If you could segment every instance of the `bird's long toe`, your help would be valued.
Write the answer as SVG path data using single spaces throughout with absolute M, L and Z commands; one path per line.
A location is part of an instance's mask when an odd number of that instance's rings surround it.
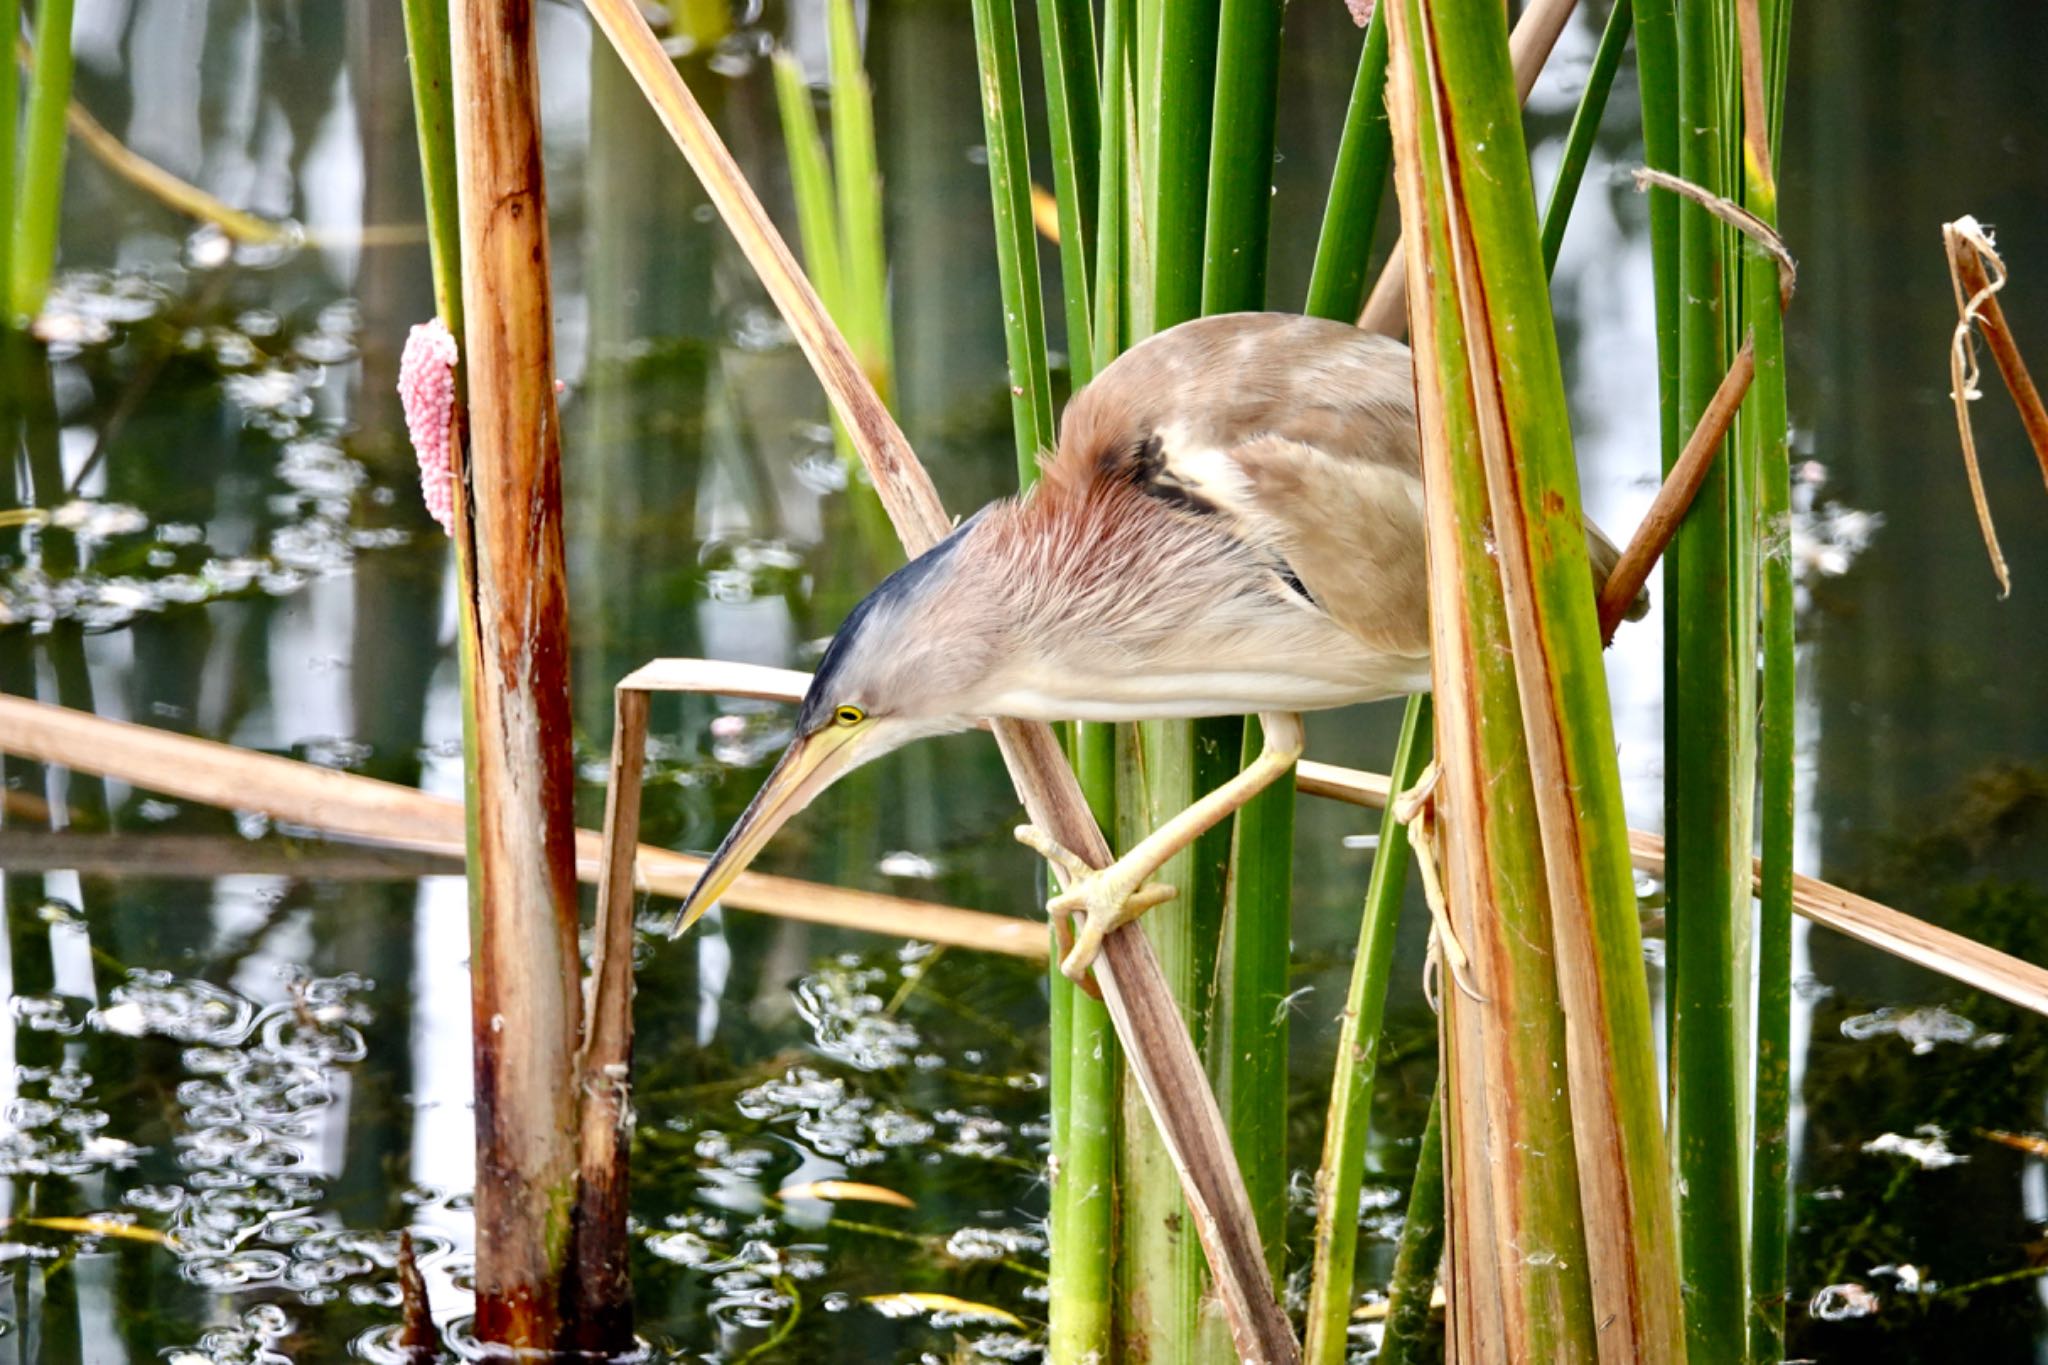
M 1156 882 L 1131 887 L 1113 875 L 1113 868 L 1090 876 L 1047 903 L 1049 914 L 1074 916 L 1080 921 L 1073 946 L 1061 964 L 1062 973 L 1079 983 L 1090 971 L 1108 935 L 1176 895 L 1176 888 Z

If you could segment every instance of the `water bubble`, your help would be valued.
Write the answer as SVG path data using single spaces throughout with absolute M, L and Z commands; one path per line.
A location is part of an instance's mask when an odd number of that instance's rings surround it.
M 275 1281 L 284 1274 L 289 1262 L 281 1253 L 262 1249 L 251 1249 L 224 1255 L 188 1257 L 180 1266 L 180 1273 L 190 1282 L 203 1288 L 214 1290 L 238 1289 Z

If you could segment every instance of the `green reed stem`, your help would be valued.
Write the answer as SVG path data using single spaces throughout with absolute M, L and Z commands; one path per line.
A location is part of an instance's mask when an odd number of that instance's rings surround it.
M 1060 254 L 1071 384 L 1076 391 L 1086 384 L 1095 372 L 1089 235 L 1098 193 L 1100 104 L 1097 85 L 1094 16 L 1089 0 L 1039 0 L 1038 9 L 1049 140 L 1060 231 Z
M 1759 273 L 1768 276 L 1764 289 L 1750 292 L 1758 368 L 1743 414 L 1755 427 L 1759 444 L 1757 515 L 1763 544 L 1763 664 L 1759 814 L 1761 826 L 1760 914 L 1756 960 L 1758 986 L 1755 1037 L 1755 1130 L 1750 1204 L 1751 1361 L 1775 1362 L 1783 1358 L 1787 1259 L 1789 1154 L 1795 758 L 1795 650 L 1789 532 L 1789 453 L 1785 433 L 1785 384 L 1783 328 L 1776 309 L 1775 261 L 1765 261 Z
M 1667 554 L 1667 801 L 1672 1122 L 1689 1354 L 1700 1361 L 1741 1361 L 1747 1348 L 1746 1182 L 1751 1111 L 1744 1041 L 1748 995 L 1745 964 L 1750 914 L 1748 788 L 1755 775 L 1743 763 L 1755 715 L 1744 706 L 1755 655 L 1742 653 L 1744 576 L 1755 572 L 1746 552 L 1749 511 L 1740 501 L 1742 455 L 1733 446 L 1712 466 Z M 1726 372 L 1727 322 L 1734 302 L 1723 286 L 1729 250 L 1724 227 L 1696 204 L 1680 202 L 1678 426 L 1689 432 Z M 1679 100 L 1681 176 L 1720 194 L 1736 189 L 1726 181 L 1731 11 L 1725 2 L 1682 5 L 1678 17 Z
M 1055 965 L 1050 973 L 1055 1008 L 1068 1014 L 1065 1040 L 1054 1039 L 1053 1153 L 1056 1166 L 1051 1213 L 1052 1271 L 1047 1352 L 1050 1365 L 1094 1365 L 1110 1356 L 1115 1338 L 1119 1124 L 1123 1077 L 1117 1041 L 1104 1006 L 1070 984 Z M 1104 72 L 1093 122 L 1104 130 L 1097 144 L 1098 174 L 1087 174 L 1074 118 L 1065 137 L 1055 136 L 1056 185 L 1062 204 L 1064 281 L 1069 299 L 1070 357 L 1077 388 L 1121 349 L 1126 219 L 1122 169 L 1126 136 L 1128 0 L 1111 0 L 1105 7 Z M 1114 838 L 1117 830 L 1118 726 L 1080 721 L 1073 726 L 1068 748 L 1084 795 L 1099 826 Z M 1094 275 L 1067 256 L 1067 198 L 1084 195 L 1091 182 L 1096 192 Z M 1093 285 L 1094 317 L 1074 333 L 1072 302 L 1076 284 Z M 1084 97 L 1080 80 L 1066 77 L 1063 90 L 1048 101 L 1072 103 Z M 1076 158 L 1061 182 L 1057 163 L 1064 154 Z M 1073 26 L 1061 37 L 1062 56 L 1071 54 Z M 1047 82 L 1064 67 L 1047 55 Z
M 1634 12 L 1627 0 L 1617 0 L 1609 15 L 1587 77 L 1587 83 L 1572 122 L 1544 213 L 1541 243 L 1546 271 L 1553 271 L 1573 206 L 1577 197 L 1617 71 L 1628 44 Z
M 1441 1126 L 1443 1093 L 1440 1079 L 1430 1104 L 1391 1279 L 1389 1303 L 1377 1365 L 1405 1365 L 1423 1358 L 1422 1348 L 1430 1332 L 1432 1305 L 1446 1232 L 1444 1170 Z
M 834 316 L 885 404 L 893 401 L 893 353 L 889 312 L 881 178 L 876 153 L 872 87 L 863 66 L 852 0 L 831 0 L 827 7 L 830 54 L 834 180 L 839 206 L 839 228 L 844 276 L 844 310 Z
M 1364 901 L 1364 911 L 1340 1031 L 1319 1175 L 1314 1245 L 1304 1365 L 1341 1365 L 1346 1358 L 1358 1233 L 1358 1207 L 1385 1004 L 1409 857 L 1406 829 L 1395 820 L 1391 801 L 1381 816 L 1377 848 Z M 1420 777 L 1430 751 L 1432 708 L 1427 694 L 1409 697 L 1390 772 L 1394 791 L 1404 791 Z M 1437 1197 L 1441 1201 L 1441 1155 L 1436 1162 Z M 1432 1104 L 1432 1131 L 1437 1106 Z
M 1125 265 L 1129 339 L 1134 342 L 1197 315 L 1201 307 L 1205 224 L 1220 0 L 1136 0 L 1128 36 L 1135 78 L 1128 117 L 1137 137 L 1123 156 L 1131 182 Z M 1233 1358 L 1207 1283 L 1206 1266 L 1170 1161 L 1152 1125 L 1139 1118 L 1124 1124 L 1120 1285 L 1126 1315 L 1119 1321 L 1119 1345 L 1128 1356 L 1193 1364 Z M 1196 1045 L 1218 1081 L 1210 1008 L 1224 914 L 1230 830 L 1213 830 L 1162 868 L 1157 879 L 1180 889 L 1179 899 L 1148 914 L 1143 923 Z M 1120 727 L 1117 848 L 1128 848 L 1233 770 L 1242 742 L 1240 721 L 1199 727 L 1179 720 Z M 1135 1117 L 1139 1100 L 1126 1084 L 1125 1111 Z
M 404 0 L 404 15 L 436 314 L 461 348 L 466 342 L 449 6 L 436 0 Z M 456 478 L 454 492 L 458 506 L 452 545 L 457 567 L 459 628 L 457 633 L 459 685 L 463 698 L 473 697 L 476 684 L 475 594 L 468 588 L 475 578 L 470 537 L 461 533 L 472 525 L 465 477 Z M 475 708 L 465 703 L 462 711 L 466 867 L 480 867 L 480 798 Z M 458 409 L 466 407 L 466 355 L 457 356 Z M 471 913 L 480 914 L 476 880 L 472 880 Z
M 838 227 L 837 193 L 809 88 L 797 59 L 779 51 L 773 59 L 775 86 L 805 267 L 826 309 L 846 331 L 852 320 L 845 295 L 843 250 Z
M 1385 9 L 1377 4 L 1368 25 L 1339 146 L 1304 309 L 1308 315 L 1350 322 L 1359 317 L 1369 280 L 1370 253 L 1392 161 L 1391 136 L 1385 109 L 1388 45 Z
M 1133 0 L 1105 0 L 1102 78 L 1099 85 L 1100 109 L 1099 172 L 1094 265 L 1094 322 L 1092 368 L 1098 371 L 1124 350 L 1130 335 L 1128 299 L 1130 249 L 1131 145 L 1135 137 L 1130 108 L 1134 77 L 1130 39 L 1134 21 Z
M 1753 1365 L 1769 1365 L 1784 1358 L 1787 1279 L 1792 957 L 1792 880 L 1795 837 L 1796 679 L 1793 578 L 1790 551 L 1790 476 L 1784 336 L 1777 262 L 1748 244 L 1740 262 L 1745 315 L 1755 345 L 1756 373 L 1739 418 L 1739 440 L 1754 447 L 1756 539 L 1761 548 L 1762 654 L 1759 796 L 1761 870 L 1756 958 L 1757 1012 L 1755 1028 L 1755 1136 L 1750 1183 L 1750 1274 L 1749 1358 Z M 1764 127 L 1760 140 L 1745 118 L 1744 204 L 1766 224 L 1777 223 L 1776 147 L 1782 127 L 1782 65 L 1789 21 L 1790 0 L 1760 0 L 1757 17 L 1764 54 Z M 1757 141 L 1768 150 L 1768 165 L 1754 154 Z
M 1018 44 L 1013 0 L 974 0 L 973 10 L 998 261 L 1002 296 L 1020 484 L 1027 486 L 1036 479 L 1039 455 L 1054 448 L 1055 430 L 1034 230 L 1030 207 L 1030 174 Z
M 16 319 L 30 319 L 39 312 L 46 300 L 57 253 L 67 135 L 66 120 L 73 79 L 72 27 L 74 0 L 44 0 L 35 9 L 33 48 L 12 238 L 9 311 Z
M 1282 7 L 1278 0 L 1222 0 L 1215 68 L 1215 88 L 1201 306 L 1204 313 L 1254 310 L 1264 306 L 1279 68 L 1279 47 Z
M 1077 1365 L 1102 1359 L 1110 1352 L 1114 1325 L 1114 1267 L 1118 1119 L 1123 1074 L 1107 1009 L 1060 974 L 1057 935 L 1049 978 L 1052 1031 L 1052 1190 L 1048 1358 L 1054 1365 Z M 1008 355 L 1020 486 L 1027 487 L 1039 477 L 1039 456 L 1054 449 L 1055 429 L 1034 230 L 1030 207 L 1029 158 L 1013 0 L 975 0 L 973 8 Z M 1041 22 L 1062 238 L 1063 291 L 1067 304 L 1068 348 L 1077 384 L 1091 376 L 1096 352 L 1090 318 L 1090 284 L 1082 203 L 1094 188 L 1096 97 L 1092 74 L 1093 23 L 1085 5 L 1043 0 Z M 1084 795 L 1104 829 L 1114 829 L 1116 772 L 1113 727 L 1075 724 L 1067 743 Z
M 1058 942 L 1054 936 L 1054 966 L 1049 975 L 1052 1001 L 1053 1172 L 1051 1197 L 1047 1358 L 1051 1365 L 1081 1365 L 1107 1357 L 1113 1329 L 1117 1111 L 1121 1069 L 1116 1038 L 1106 1008 L 1064 977 L 1057 968 Z M 1084 745 L 1080 763 L 1083 792 L 1092 796 Z
M 11 279 L 12 238 L 18 207 L 17 165 L 19 146 L 20 92 L 20 69 L 18 61 L 0 62 L 0 288 Z M 0 0 L 0 32 L 12 37 L 20 32 L 20 0 Z M 0 298 L 0 325 L 4 325 L 11 310 Z
M 464 336 L 449 21 L 448 5 L 430 0 L 404 0 L 403 9 L 437 315 L 456 338 Z
M 1237 812 L 1231 860 L 1232 876 L 1219 962 L 1218 1015 L 1213 1031 L 1221 1103 L 1275 1281 L 1283 1274 L 1287 1201 L 1287 1043 L 1295 785 L 1291 774 L 1283 776 Z M 1255 719 L 1242 724 L 1240 766 L 1258 758 L 1263 732 Z
M 1295 784 L 1289 774 L 1254 797 L 1197 852 L 1199 862 L 1214 857 L 1230 876 L 1217 902 L 1223 913 L 1212 970 L 1216 1015 L 1211 1030 L 1210 1067 L 1268 1260 L 1276 1279 L 1283 1270 L 1288 1171 L 1286 1153 L 1288 997 Z M 1282 7 L 1276 0 L 1222 0 L 1216 61 L 1201 301 L 1204 313 L 1255 310 L 1264 307 Z M 1214 752 L 1197 781 L 1202 789 L 1228 780 L 1262 751 L 1262 730 L 1255 720 L 1218 719 L 1196 723 L 1197 754 Z M 1226 1358 L 1231 1354 L 1214 1321 L 1205 1326 L 1210 1354 Z M 1197 884 L 1198 899 L 1214 894 Z
M 1155 178 L 1145 187 L 1151 209 L 1146 231 L 1152 250 L 1150 331 L 1160 331 L 1198 315 L 1202 309 L 1205 223 L 1221 0 L 1140 0 L 1141 25 L 1157 32 L 1157 87 L 1148 92 L 1143 88 L 1150 73 L 1140 61 L 1140 109 L 1144 163 Z
M 1675 174 L 1679 171 L 1678 53 L 1675 0 L 1617 0 L 1631 6 L 1646 163 L 1653 168 Z M 1665 469 L 1678 457 L 1683 437 L 1678 424 L 1679 288 L 1679 220 L 1677 200 L 1669 195 L 1652 193 L 1648 203 L 1657 338 L 1661 448 Z

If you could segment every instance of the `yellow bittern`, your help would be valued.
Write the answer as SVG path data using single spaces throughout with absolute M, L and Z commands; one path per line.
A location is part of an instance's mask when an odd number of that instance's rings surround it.
M 845 772 L 919 737 L 967 729 L 982 719 L 1129 721 L 1257 713 L 1264 751 L 1240 773 L 1162 825 L 1110 866 L 1097 872 L 1029 826 L 1017 833 L 1061 869 L 1068 888 L 1047 904 L 1051 914 L 1085 916 L 1062 969 L 1079 980 L 1111 930 L 1175 893 L 1147 880 L 1170 858 L 1288 769 L 1303 749 L 1299 712 L 1387 698 L 1430 688 L 1423 500 L 1410 351 L 1398 341 L 1325 320 L 1262 312 L 1202 318 L 1162 332 L 1121 356 L 1068 404 L 1056 454 L 1031 492 L 984 507 L 939 544 L 884 580 L 847 618 L 822 657 L 796 720 L 796 736 L 683 905 L 678 934 L 722 894 L 781 825 Z M 1589 522 L 1586 530 L 1596 589 L 1616 563 L 1616 548 Z

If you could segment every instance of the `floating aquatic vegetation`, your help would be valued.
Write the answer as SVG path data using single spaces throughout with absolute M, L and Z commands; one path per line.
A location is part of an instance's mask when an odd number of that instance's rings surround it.
M 1859 1041 L 1885 1036 L 1895 1036 L 1909 1043 L 1915 1056 L 1929 1054 L 1940 1044 L 1966 1045 L 1982 1049 L 1996 1047 L 2007 1040 L 2004 1034 L 1983 1032 L 1971 1021 L 1939 1005 L 1913 1007 L 1882 1007 L 1870 1012 L 1845 1018 L 1840 1025 L 1844 1037 Z
M 1831 1322 L 1871 1316 L 1879 1310 L 1880 1302 L 1878 1296 L 1861 1284 L 1851 1282 L 1829 1285 L 1816 1292 L 1809 1303 L 1809 1314 L 1818 1319 Z
M 1890 1131 L 1864 1143 L 1862 1149 L 1865 1153 L 1901 1156 L 1926 1170 L 1937 1170 L 1968 1162 L 1969 1156 L 1951 1151 L 1947 1145 L 1945 1131 L 1937 1125 L 1923 1124 L 1916 1127 L 1911 1138 Z

